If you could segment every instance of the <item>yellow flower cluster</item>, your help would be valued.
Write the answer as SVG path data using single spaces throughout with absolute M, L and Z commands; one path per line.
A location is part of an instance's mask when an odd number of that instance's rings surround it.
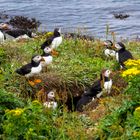
M 125 70 L 122 74 L 123 77 L 130 76 L 132 76 L 140 74 L 140 69 L 139 71 L 136 67 L 132 67 L 132 68 Z
M 53 32 L 47 32 L 47 34 L 48 36 L 53 35 Z
M 124 65 L 129 66 L 140 66 L 140 59 L 134 60 L 130 59 L 124 63 L 126 64 Z
M 38 100 L 34 100 L 33 102 L 32 100 L 33 105 L 41 105 L 41 104 Z
M 138 107 L 134 110 L 136 111 L 140 111 L 140 107 Z
M 6 110 L 6 113 L 11 114 L 13 114 L 15 116 L 19 116 L 25 111 L 23 109 L 19 108 L 11 110 Z
M 125 64 L 127 67 L 131 67 L 130 68 L 124 71 L 123 71 L 122 75 L 123 77 L 130 76 L 128 77 L 134 76 L 140 74 L 140 59 L 136 60 L 129 59 L 129 60 L 125 62 Z

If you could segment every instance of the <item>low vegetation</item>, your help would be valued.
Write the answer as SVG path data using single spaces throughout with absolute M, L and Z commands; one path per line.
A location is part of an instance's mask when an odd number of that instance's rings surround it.
M 140 138 L 140 124 L 139 120 L 140 112 L 140 97 L 139 93 L 140 85 L 139 87 L 140 78 L 139 73 L 135 74 L 131 71 L 122 73 L 118 70 L 118 65 L 114 59 L 107 59 L 103 54 L 104 47 L 103 49 L 102 41 L 98 40 L 93 41 L 88 39 L 68 38 L 63 38 L 63 43 L 57 50 L 59 54 L 55 56 L 52 64 L 47 68 L 47 72 L 43 72 L 36 77 L 42 81 L 33 85 L 29 84 L 25 78 L 18 75 L 14 72 L 17 68 L 29 62 L 33 54 L 41 54 L 40 44 L 45 40 L 45 38 L 51 35 L 51 33 L 48 34 L 40 35 L 38 38 L 29 40 L 23 40 L 16 42 L 11 41 L 0 45 L 0 119 L 0 138 L 8 140 L 35 139 L 44 140 L 42 139 L 74 140 L 99 139 L 103 140 L 108 139 L 129 139 L 136 140 Z M 99 76 L 100 72 L 103 68 L 108 68 L 112 70 L 113 87 L 110 95 L 104 95 L 102 98 L 90 103 L 82 114 L 74 111 L 69 111 L 67 101 L 70 98 L 79 96 L 83 93 L 84 89 L 91 85 Z M 41 93 L 43 88 L 46 91 L 54 90 L 57 95 L 57 99 L 59 106 L 57 110 L 46 109 L 42 104 L 43 99 L 40 99 L 38 95 L 45 96 Z M 139 51 L 140 43 L 135 41 L 129 41 L 124 43 L 136 59 L 140 58 Z M 133 64 L 128 66 L 128 70 L 134 66 L 139 72 L 139 65 Z M 139 63 L 139 61 L 135 63 Z

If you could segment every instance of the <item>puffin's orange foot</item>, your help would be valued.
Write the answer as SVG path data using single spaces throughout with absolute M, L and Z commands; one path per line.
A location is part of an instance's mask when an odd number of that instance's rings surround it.
M 31 86 L 35 86 L 35 83 L 34 82 L 29 80 L 28 82 Z
M 43 81 L 40 79 L 35 79 L 34 82 L 36 84 L 41 83 Z

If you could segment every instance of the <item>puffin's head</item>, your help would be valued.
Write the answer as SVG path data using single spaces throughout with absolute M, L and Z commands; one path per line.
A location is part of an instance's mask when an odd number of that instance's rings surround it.
M 54 31 L 54 36 L 56 36 L 56 37 L 61 35 L 61 28 L 55 28 Z
M 39 55 L 34 55 L 31 60 L 32 62 L 39 63 L 40 61 L 44 61 L 44 59 Z
M 55 94 L 54 91 L 50 91 L 48 94 L 48 99 L 54 99 L 55 98 Z
M 0 29 L 5 30 L 6 30 L 10 29 L 8 24 L 4 23 L 1 23 L 0 25 Z
M 103 75 L 106 77 L 109 77 L 111 73 L 111 72 L 112 71 L 107 69 L 104 73 Z
M 112 70 L 106 69 L 105 69 L 101 71 L 101 76 L 100 74 L 101 78 L 99 79 L 103 80 L 103 77 L 110 77 L 111 71 Z
M 104 46 L 108 48 L 110 48 L 114 45 L 113 44 L 111 40 L 108 40 L 104 41 Z
M 119 42 L 115 44 L 115 48 L 118 50 L 125 49 L 125 45 L 121 42 Z
M 45 53 L 51 53 L 52 51 L 53 50 L 49 47 L 45 47 L 44 50 Z

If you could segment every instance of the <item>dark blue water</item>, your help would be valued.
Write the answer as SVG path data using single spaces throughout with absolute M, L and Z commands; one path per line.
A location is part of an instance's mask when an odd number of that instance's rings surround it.
M 108 23 L 111 31 L 115 31 L 117 36 L 130 37 L 134 37 L 138 35 L 140 35 L 140 0 L 21 0 L 0 0 L 0 11 L 6 11 L 6 13 L 12 16 L 17 15 L 22 15 L 30 17 L 34 17 L 43 23 L 40 27 L 40 30 L 52 30 L 57 26 L 62 27 L 62 31 L 64 32 L 69 31 L 74 31 L 78 29 L 83 32 L 94 35 L 98 37 L 105 37 L 106 26 Z M 115 19 L 113 15 L 114 11 L 116 13 L 120 13 L 120 12 L 129 14 L 131 16 L 130 17 L 124 20 Z

